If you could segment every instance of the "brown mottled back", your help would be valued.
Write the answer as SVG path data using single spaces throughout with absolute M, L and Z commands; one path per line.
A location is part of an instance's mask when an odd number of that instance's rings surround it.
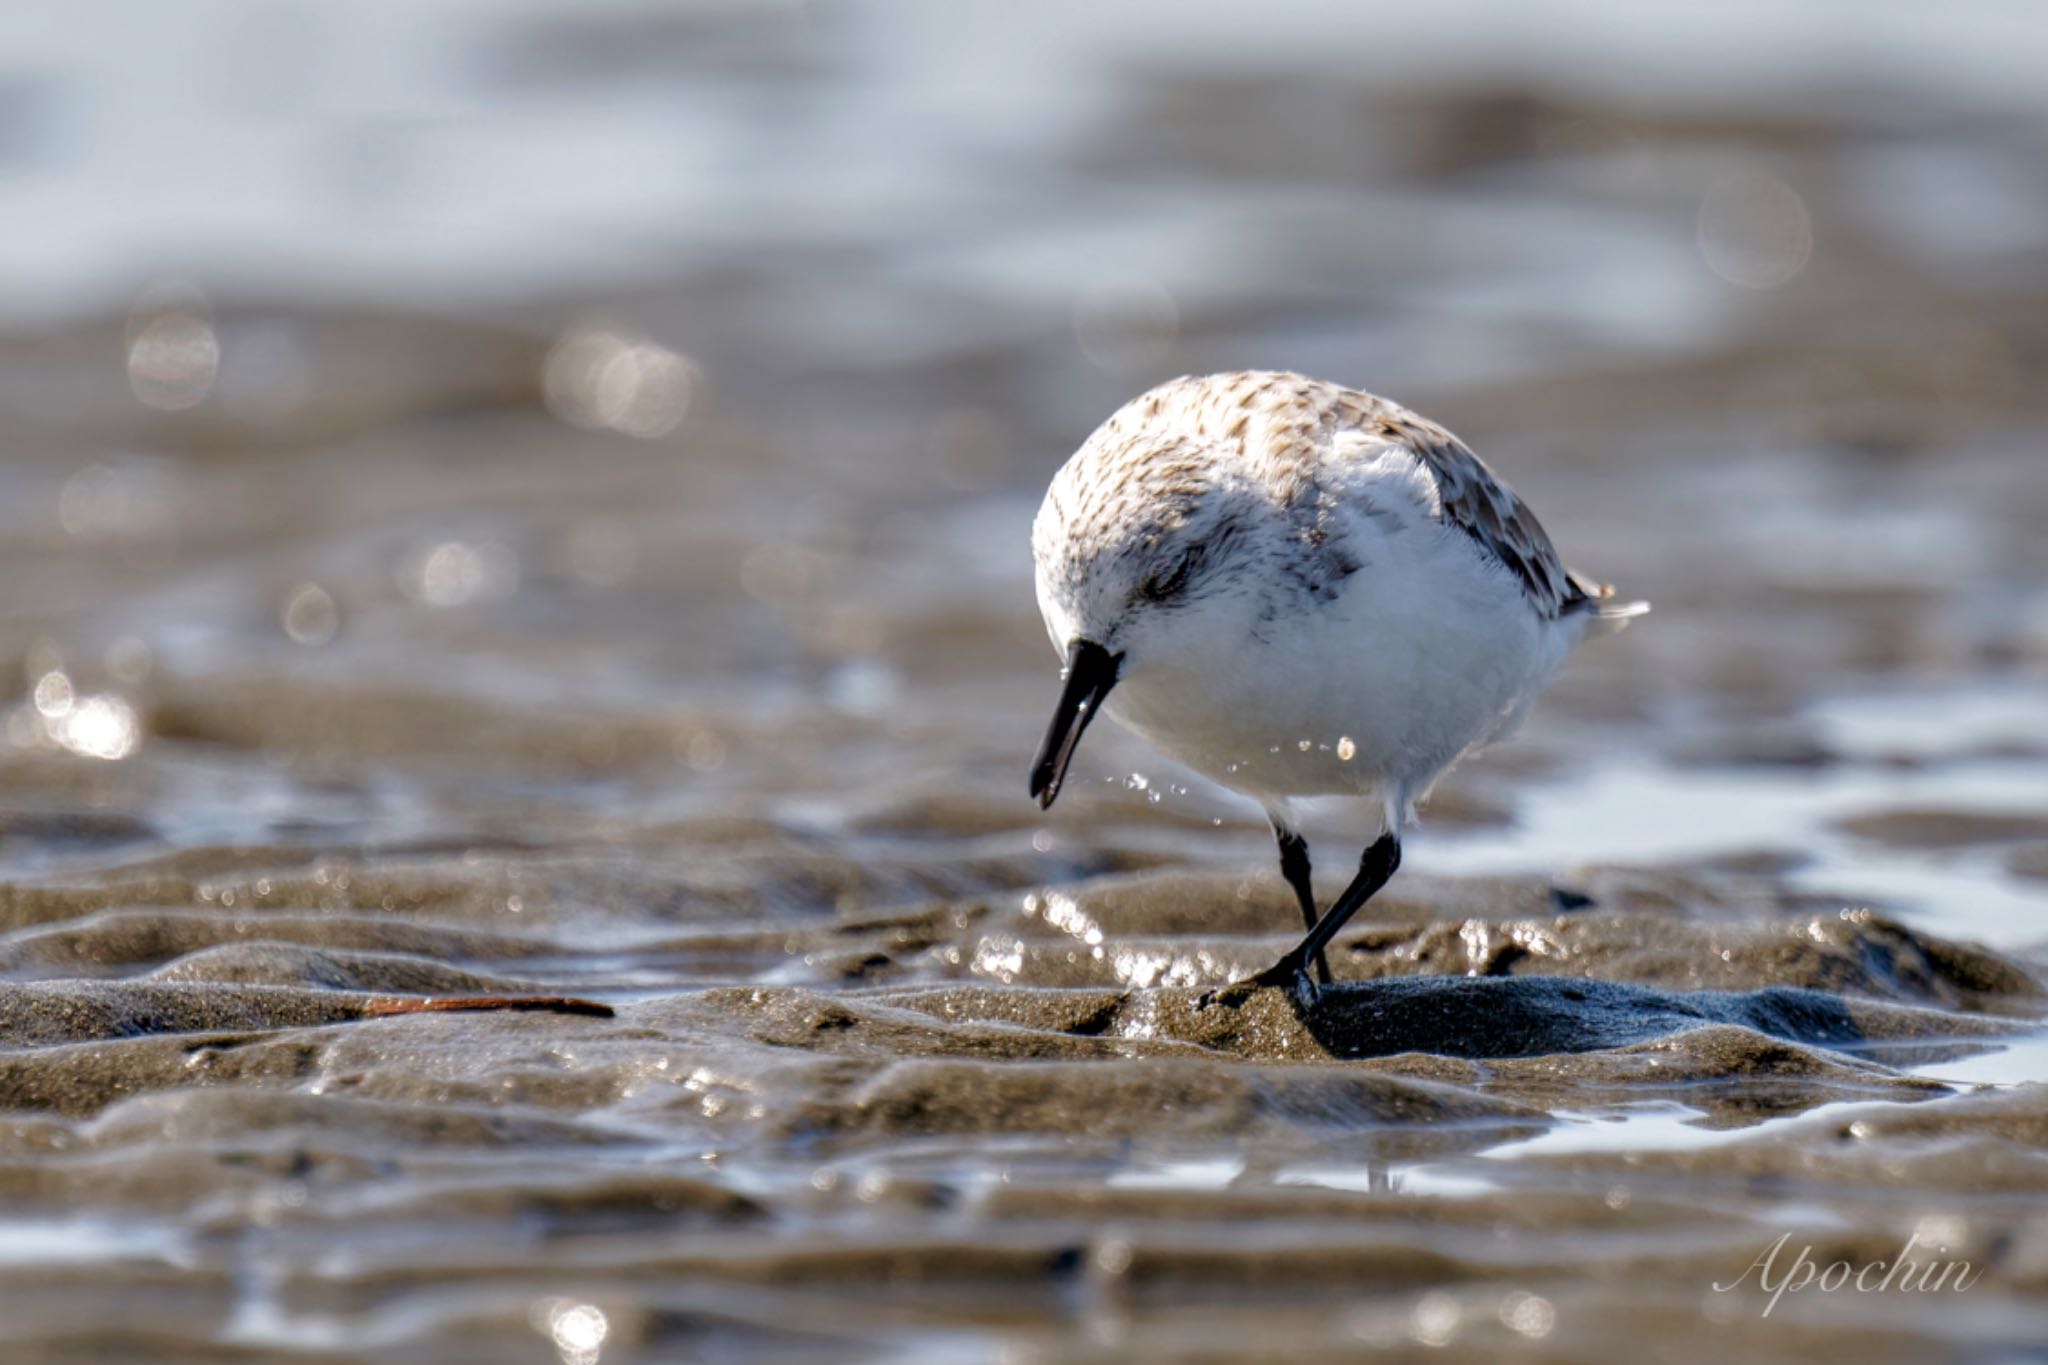
M 1348 455 L 1344 434 L 1400 444 L 1426 466 L 1438 488 L 1442 519 L 1463 531 L 1514 575 L 1537 610 L 1550 619 L 1604 598 L 1611 591 L 1570 574 L 1536 516 L 1473 452 L 1445 428 L 1405 408 L 1367 392 L 1288 373 L 1255 371 L 1176 379 L 1153 389 L 1120 409 L 1092 436 L 1082 452 L 1115 476 L 1055 485 L 1051 497 L 1063 520 L 1113 524 L 1118 506 L 1094 506 L 1090 498 L 1115 503 L 1147 497 L 1153 506 L 1183 506 L 1209 489 L 1216 477 L 1215 449 L 1226 446 L 1270 498 L 1316 543 L 1330 511 L 1323 496 L 1329 464 Z

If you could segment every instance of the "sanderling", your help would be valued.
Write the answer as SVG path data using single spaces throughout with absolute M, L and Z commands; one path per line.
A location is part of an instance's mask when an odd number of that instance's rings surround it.
M 1030 776 L 1030 793 L 1049 808 L 1085 728 L 1100 709 L 1177 761 L 1260 802 L 1276 835 L 1282 874 L 1298 898 L 1308 935 L 1272 967 L 1225 993 L 1232 1000 L 1253 986 L 1282 985 L 1313 999 L 1308 962 L 1329 982 L 1325 945 L 1399 867 L 1401 833 L 1436 780 L 1463 756 L 1510 732 L 1568 652 L 1584 638 L 1617 630 L 1649 605 L 1612 603 L 1612 590 L 1567 570 L 1533 512 L 1445 428 L 1372 394 L 1288 373 L 1252 372 L 1173 380 L 1131 401 L 1104 423 L 1054 477 L 1032 529 L 1037 593 L 1044 620 L 1064 663 L 1064 687 Z M 1379 826 L 1350 885 L 1319 918 L 1292 798 L 1342 793 L 1374 802 Z

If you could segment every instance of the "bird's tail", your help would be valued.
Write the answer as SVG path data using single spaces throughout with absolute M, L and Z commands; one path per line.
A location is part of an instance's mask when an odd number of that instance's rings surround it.
M 1576 606 L 1585 615 L 1586 627 L 1582 638 L 1588 639 L 1616 633 L 1624 629 L 1636 618 L 1651 612 L 1651 603 L 1641 600 L 1619 603 L 1612 601 L 1616 589 L 1612 585 L 1599 583 L 1575 572 L 1569 576 L 1582 595 Z
M 1585 638 L 1614 634 L 1626 628 L 1635 618 L 1648 614 L 1651 610 L 1651 604 L 1644 599 L 1625 603 L 1597 605 L 1591 613 Z

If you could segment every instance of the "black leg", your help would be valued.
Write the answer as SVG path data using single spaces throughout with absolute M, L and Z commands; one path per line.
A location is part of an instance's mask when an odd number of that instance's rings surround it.
M 1340 931 L 1349 918 L 1389 881 L 1401 864 L 1400 842 L 1394 833 L 1388 831 L 1363 852 L 1358 874 L 1319 923 L 1313 927 L 1300 945 L 1282 960 L 1283 965 L 1291 959 L 1297 963 L 1305 962 L 1310 955 L 1321 953 L 1329 940 Z
M 1212 1004 L 1240 1005 L 1251 993 L 1264 986 L 1278 986 L 1292 990 L 1303 1003 L 1312 1003 L 1317 991 L 1307 972 L 1308 959 L 1320 953 L 1354 913 L 1385 885 L 1399 867 L 1401 855 L 1398 838 L 1389 831 L 1363 852 L 1358 874 L 1326 914 L 1311 929 L 1303 941 L 1260 974 L 1204 995 L 1197 1003 L 1204 1008 Z
M 1305 928 L 1311 932 L 1318 926 L 1318 916 L 1312 886 L 1309 851 L 1305 840 L 1297 833 L 1275 824 L 1274 829 L 1278 845 L 1282 875 L 1295 894 L 1304 919 Z M 1324 984 L 1329 984 L 1332 978 L 1324 950 L 1318 948 L 1314 956 L 1318 979 Z

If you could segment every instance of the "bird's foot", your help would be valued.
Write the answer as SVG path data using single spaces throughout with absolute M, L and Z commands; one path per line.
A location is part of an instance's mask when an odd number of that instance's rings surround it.
M 1213 1006 L 1239 1008 L 1259 990 L 1276 987 L 1288 991 L 1302 1008 L 1311 1009 L 1319 1002 L 1321 991 L 1309 972 L 1306 960 L 1298 954 L 1290 953 L 1265 970 L 1251 977 L 1205 993 L 1196 1002 L 1197 1009 L 1205 1010 Z

